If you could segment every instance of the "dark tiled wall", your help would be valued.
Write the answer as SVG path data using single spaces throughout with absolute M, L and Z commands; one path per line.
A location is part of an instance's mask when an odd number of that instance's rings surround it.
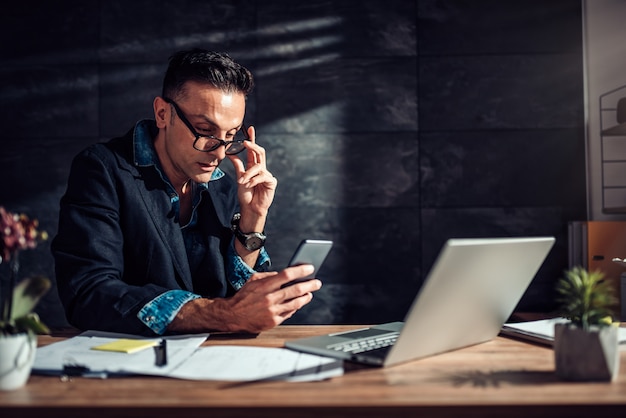
M 184 0 L 156 2 L 147 0 L 66 1 L 25 1 L 5 6 L 1 17 L 0 130 L 0 205 L 35 216 L 52 235 L 72 156 L 87 144 L 126 132 L 137 119 L 151 116 L 151 101 L 158 93 L 168 56 L 175 50 L 197 46 L 227 51 L 255 71 L 258 86 L 249 103 L 246 121 L 257 126 L 259 140 L 269 152 L 269 166 L 280 182 L 267 230 L 275 267 L 282 267 L 301 238 L 330 238 L 337 243 L 320 275 L 325 284 L 309 306 L 291 319 L 291 323 L 362 323 L 401 319 L 445 239 L 449 237 L 555 235 L 558 243 L 520 304 L 519 310 L 551 310 L 552 285 L 567 264 L 566 224 L 586 217 L 581 6 L 579 0 L 475 1 L 398 0 L 294 1 L 227 0 L 219 1 Z M 23 272 L 44 272 L 54 277 L 48 243 L 23 254 Z M 38 309 L 53 326 L 66 324 L 53 291 Z

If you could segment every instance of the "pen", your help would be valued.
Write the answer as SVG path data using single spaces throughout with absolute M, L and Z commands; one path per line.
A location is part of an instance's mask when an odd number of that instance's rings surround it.
M 98 378 L 102 379 L 106 379 L 108 376 L 106 372 L 102 372 L 92 371 L 88 367 L 80 365 L 73 364 L 69 365 L 63 365 L 63 371 L 60 377 L 61 381 L 69 381 L 73 377 Z

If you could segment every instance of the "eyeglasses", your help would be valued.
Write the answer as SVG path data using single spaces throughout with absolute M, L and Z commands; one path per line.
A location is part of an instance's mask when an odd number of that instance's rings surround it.
M 216 150 L 221 146 L 225 146 L 225 153 L 229 155 L 234 155 L 239 153 L 245 149 L 244 142 L 250 140 L 247 134 L 247 130 L 244 124 L 234 135 L 234 139 L 229 141 L 218 138 L 213 135 L 206 135 L 198 133 L 177 104 L 171 99 L 164 97 L 165 101 L 173 106 L 179 118 L 188 128 L 195 137 L 193 145 L 194 149 L 203 152 L 208 152 Z

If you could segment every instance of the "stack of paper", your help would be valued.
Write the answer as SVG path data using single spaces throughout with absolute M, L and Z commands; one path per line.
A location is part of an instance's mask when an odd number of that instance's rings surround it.
M 78 336 L 37 349 L 32 373 L 62 375 L 78 371 L 81 376 L 102 378 L 114 375 L 150 375 L 193 380 L 251 381 L 264 380 L 312 381 L 325 379 L 343 374 L 343 361 L 325 357 L 296 352 L 288 349 L 244 346 L 212 346 L 200 347 L 209 334 L 148 339 L 134 336 L 89 331 Z M 163 365 L 157 365 L 155 348 L 164 338 L 167 343 L 167 362 Z

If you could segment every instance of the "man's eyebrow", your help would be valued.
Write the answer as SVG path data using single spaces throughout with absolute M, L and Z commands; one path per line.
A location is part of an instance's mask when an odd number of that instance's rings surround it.
M 220 126 L 212 119 L 205 115 L 192 115 L 199 119 L 203 119 L 195 123 L 206 123 L 212 126 L 210 127 L 213 128 L 220 129 Z M 227 131 L 232 131 L 233 129 L 238 130 L 243 126 L 243 121 L 240 125 L 233 128 L 227 129 Z
M 216 128 L 219 129 L 220 127 L 217 123 L 205 115 L 193 115 L 199 118 L 203 119 L 203 121 L 210 125 L 211 125 L 212 128 Z M 227 128 L 227 132 L 234 130 L 240 130 L 243 126 L 243 121 L 239 126 L 228 129 Z

